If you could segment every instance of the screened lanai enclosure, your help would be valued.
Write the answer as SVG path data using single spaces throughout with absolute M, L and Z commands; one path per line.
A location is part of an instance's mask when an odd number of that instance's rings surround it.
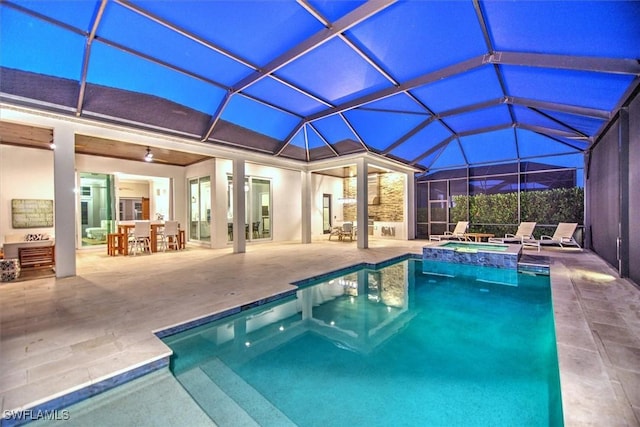
M 366 153 L 416 168 L 416 236 L 442 232 L 460 219 L 468 219 L 477 229 L 513 230 L 520 221 L 533 220 L 552 229 L 559 221 L 579 222 L 580 240 L 638 282 L 640 271 L 629 271 L 629 257 L 638 259 L 638 223 L 629 217 L 640 205 L 630 182 L 639 182 L 638 84 L 640 72 L 640 2 L 636 1 L 290 1 L 128 1 L 124 0 L 42 1 L 1 0 L 0 7 L 2 53 L 0 57 L 0 94 L 3 105 L 25 107 L 157 133 L 201 144 L 261 153 L 306 164 Z M 513 199 L 500 217 L 490 210 L 468 209 L 481 196 Z M 544 213 L 526 204 L 527 195 L 542 191 L 551 206 Z

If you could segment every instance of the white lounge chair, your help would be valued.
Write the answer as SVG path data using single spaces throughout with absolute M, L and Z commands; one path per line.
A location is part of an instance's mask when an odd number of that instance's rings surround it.
M 538 244 L 543 245 L 558 245 L 563 248 L 565 245 L 581 247 L 578 243 L 574 238 L 573 235 L 577 227 L 578 223 L 559 223 L 555 231 L 553 236 L 542 235 L 539 240 L 535 240 Z
M 444 235 L 430 235 L 429 239 L 433 241 L 450 240 L 454 239 L 455 240 L 466 240 L 465 234 L 467 230 L 469 222 L 467 221 L 459 221 L 456 226 L 453 232 L 445 231 Z
M 494 243 L 518 243 L 522 244 L 525 240 L 529 239 L 533 239 L 533 232 L 537 223 L 535 222 L 521 222 L 515 234 L 508 233 L 502 238 L 489 238 L 488 241 Z

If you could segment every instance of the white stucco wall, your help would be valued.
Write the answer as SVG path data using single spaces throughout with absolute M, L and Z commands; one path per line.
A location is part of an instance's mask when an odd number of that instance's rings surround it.
M 41 199 L 54 200 L 53 163 L 53 151 L 5 145 L 0 145 L 0 239 L 0 243 L 4 242 L 4 235 L 9 234 L 46 233 L 54 236 L 54 228 L 40 228 L 16 229 L 12 228 L 11 199 Z
M 257 178 L 263 178 L 271 181 L 271 189 L 272 241 L 300 241 L 300 223 L 301 184 L 299 171 L 285 169 L 248 162 L 245 163 L 245 175 Z M 229 221 L 227 207 L 227 177 L 232 174 L 232 160 L 217 157 L 214 161 L 201 163 L 187 167 L 186 178 L 192 178 L 206 176 L 212 176 L 212 221 L 212 247 L 226 247 L 232 244 L 228 242 L 227 225 Z M 254 221 L 250 217 L 249 222 Z
M 273 241 L 300 241 L 301 237 L 301 210 L 302 196 L 300 172 L 296 171 L 251 163 L 246 163 L 246 174 L 249 176 L 271 179 L 272 195 L 272 229 Z

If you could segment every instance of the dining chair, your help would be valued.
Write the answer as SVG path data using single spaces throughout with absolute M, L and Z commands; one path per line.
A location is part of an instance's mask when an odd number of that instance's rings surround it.
M 180 250 L 179 243 L 179 225 L 178 221 L 165 221 L 163 231 L 161 235 L 161 243 L 163 251 L 164 251 L 172 247 L 176 250 Z
M 135 221 L 134 227 L 133 234 L 129 241 L 129 253 L 135 256 L 137 251 L 138 250 L 142 252 L 147 251 L 151 254 L 151 241 L 150 237 L 151 233 L 151 225 L 149 221 Z

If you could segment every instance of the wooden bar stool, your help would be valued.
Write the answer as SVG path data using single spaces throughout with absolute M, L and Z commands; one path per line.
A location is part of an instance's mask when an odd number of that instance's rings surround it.
M 107 236 L 107 247 L 108 255 L 113 256 L 124 253 L 124 247 L 125 243 L 124 234 L 118 233 L 109 233 Z
M 185 231 L 184 229 L 180 229 L 179 232 L 179 249 L 185 249 Z

